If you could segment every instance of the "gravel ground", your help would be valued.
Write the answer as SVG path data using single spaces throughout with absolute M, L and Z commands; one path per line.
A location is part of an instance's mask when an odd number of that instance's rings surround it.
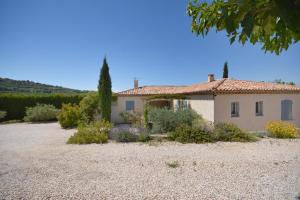
M 18 124 L 0 125 L 0 199 L 296 199 L 300 194 L 300 139 L 292 140 L 286 140 L 264 139 L 255 143 L 180 144 L 179 143 L 123 144 L 112 143 L 101 145 L 65 145 L 66 140 L 75 130 L 62 130 L 56 122 L 46 124 Z M 180 165 L 176 168 L 171 168 L 166 163 L 178 161 Z

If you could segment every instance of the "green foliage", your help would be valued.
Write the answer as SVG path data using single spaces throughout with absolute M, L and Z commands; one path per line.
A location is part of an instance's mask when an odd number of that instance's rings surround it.
M 247 133 L 243 131 L 234 124 L 230 123 L 217 123 L 219 124 L 215 125 L 214 134 L 215 140 L 219 141 L 234 142 L 248 142 L 257 141 L 257 139 L 254 135 L 254 134 Z
M 149 116 L 148 118 L 149 110 L 150 108 L 148 104 L 146 103 L 144 107 L 144 113 L 143 111 L 144 121 L 144 125 L 146 128 L 150 128 L 149 125 Z
M 120 113 L 120 115 L 123 119 L 125 123 L 129 123 L 131 124 L 135 127 L 141 127 L 143 123 L 142 121 L 142 117 L 140 113 L 134 112 L 124 112 Z
M 271 121 L 266 124 L 266 129 L 269 134 L 271 137 L 280 138 L 295 138 L 300 135 L 296 127 L 293 123 L 281 121 Z
M 73 89 L 65 88 L 59 86 L 55 86 L 44 84 L 34 82 L 26 80 L 27 81 L 21 80 L 16 80 L 5 78 L 0 78 L 0 92 L 13 93 L 17 93 L 15 92 L 22 93 L 43 93 L 47 94 L 54 93 L 78 93 L 87 92 L 85 91 L 77 90 Z
M 59 110 L 54 107 L 53 105 L 43 104 L 38 104 L 34 107 L 27 107 L 26 110 L 26 116 L 24 117 L 24 121 L 29 122 L 37 122 L 48 121 L 52 121 L 56 120 L 56 117 L 59 111 Z
M 203 128 L 206 126 L 192 126 L 185 124 L 183 124 L 179 126 L 174 130 L 176 131 L 169 132 L 168 135 L 169 140 L 173 141 L 177 141 L 183 143 L 202 143 L 222 141 L 227 142 L 252 142 L 257 141 L 257 137 L 255 137 L 255 135 L 248 133 L 244 132 L 235 125 L 233 124 L 224 123 L 220 123 L 215 126 L 215 128 L 213 131 L 207 130 L 209 129 Z
M 141 142 L 147 142 L 151 140 L 151 138 L 149 134 L 147 133 L 140 133 L 138 136 L 138 141 Z
M 113 127 L 113 124 L 110 122 L 106 120 L 103 119 L 99 121 L 92 122 L 93 125 L 98 128 L 101 132 L 105 132 L 107 135 Z
M 58 119 L 61 126 L 61 127 L 66 128 L 70 128 L 77 127 L 81 119 L 81 114 L 79 106 L 74 104 L 63 104 L 62 108 L 58 115 Z
M 175 160 L 176 161 L 166 162 L 166 165 L 171 168 L 176 168 L 180 166 L 179 161 Z
M 82 115 L 82 120 L 88 123 L 94 120 L 96 115 L 100 113 L 99 98 L 98 94 L 93 92 L 88 94 L 81 100 L 79 105 L 80 107 L 80 111 Z
M 228 1 L 222 0 L 215 0 L 210 3 L 206 2 L 200 3 L 198 1 L 190 2 L 188 6 L 188 13 L 192 18 L 192 31 L 199 35 L 205 36 L 213 27 L 217 31 L 225 30 L 226 31 L 231 43 L 233 43 L 237 38 L 244 45 L 246 41 L 250 41 L 253 44 L 259 43 L 263 44 L 263 48 L 265 51 L 274 52 L 278 55 L 283 49 L 287 50 L 290 45 L 300 41 L 300 7 L 299 0 L 288 0 L 278 1 L 262 0 L 258 1 L 244 0 L 245 1 L 233 0 Z
M 225 62 L 223 70 L 223 78 L 228 78 L 228 66 L 227 62 Z
M 126 143 L 131 142 L 136 142 L 138 139 L 138 135 L 135 135 L 135 134 L 128 131 L 121 131 L 117 133 L 116 136 L 116 141 L 118 142 L 122 142 Z
M 275 78 L 274 83 L 280 84 L 291 85 L 295 85 L 295 82 L 291 81 L 292 82 L 286 82 L 281 79 L 276 79 Z
M 7 112 L 5 111 L 0 111 L 0 119 L 4 118 L 6 116 Z
M 176 127 L 182 124 L 192 125 L 193 120 L 200 117 L 196 112 L 190 109 L 176 111 L 165 108 L 151 108 L 148 114 L 149 122 L 152 123 L 152 131 L 156 133 L 164 133 L 172 131 L 174 131 Z
M 112 126 L 113 125 L 106 121 L 101 121 L 99 122 L 95 122 L 88 124 L 81 125 L 78 127 L 78 131 L 68 139 L 67 143 L 70 144 L 89 144 L 93 143 L 100 144 L 107 143 L 108 141 L 108 132 L 111 128 Z
M 32 94 L 28 95 L 24 94 L 0 94 L 0 110 L 6 111 L 7 113 L 6 117 L 1 120 L 21 120 L 24 118 L 25 114 L 26 107 L 33 107 L 39 103 L 40 104 L 48 104 L 53 105 L 57 108 L 60 109 L 63 103 L 67 103 L 78 104 L 80 101 L 85 95 L 86 94 L 76 94 L 72 95 L 64 94 L 51 94 L 45 95 L 39 94 Z
M 99 82 L 98 86 L 98 90 L 100 99 L 100 107 L 102 119 L 104 119 L 110 121 L 111 113 L 112 92 L 111 87 L 111 80 L 109 72 L 109 68 L 107 63 L 106 58 L 104 58 L 103 65 L 101 70 Z
M 213 142 L 214 140 L 213 134 L 202 129 L 197 128 L 190 126 L 186 124 L 182 124 L 175 129 L 175 131 L 171 132 L 168 133 L 168 138 L 173 141 L 177 141 L 183 143 L 202 143 Z

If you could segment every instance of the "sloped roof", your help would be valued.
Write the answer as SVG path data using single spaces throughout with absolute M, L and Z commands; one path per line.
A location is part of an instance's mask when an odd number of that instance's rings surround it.
M 300 93 L 300 87 L 292 85 L 288 85 L 265 82 L 249 81 L 241 80 L 225 79 L 215 80 L 216 81 L 195 84 L 188 86 L 145 86 L 134 89 L 127 90 L 117 93 L 120 95 L 130 96 L 139 95 L 146 95 L 169 94 L 192 94 L 196 93 L 203 94 L 203 93 L 208 94 L 224 94 L 224 93 L 228 94 L 233 93 L 231 94 L 240 93 Z

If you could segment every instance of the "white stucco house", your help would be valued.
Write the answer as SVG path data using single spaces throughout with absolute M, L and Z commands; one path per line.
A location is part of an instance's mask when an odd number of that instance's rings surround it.
M 134 83 L 134 88 L 117 93 L 118 99 L 112 107 L 112 114 L 111 118 L 114 123 L 122 123 L 122 118 L 119 113 L 133 111 L 139 113 L 143 113 L 144 107 L 150 96 L 157 95 L 185 95 L 187 99 L 167 99 L 161 98 L 150 100 L 152 105 L 161 107 L 166 106 L 176 109 L 181 106 L 188 106 L 194 110 L 205 119 L 213 123 L 224 122 L 229 122 L 234 123 L 244 130 L 251 131 L 263 131 L 265 126 L 266 122 L 273 120 L 282 120 L 291 122 L 300 128 L 300 87 L 291 85 L 287 85 L 264 82 L 249 81 L 228 79 L 215 80 L 213 74 L 209 74 L 207 82 L 195 84 L 188 86 L 145 86 L 139 87 L 136 79 Z

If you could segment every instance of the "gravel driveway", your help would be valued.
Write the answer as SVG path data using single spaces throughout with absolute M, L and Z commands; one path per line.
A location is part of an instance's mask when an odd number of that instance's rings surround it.
M 65 145 L 66 140 L 75 130 L 62 130 L 57 123 L 48 123 L 46 124 L 18 124 L 0 125 L 0 199 L 294 199 L 300 195 L 300 139 L 294 140 L 284 140 L 264 139 L 255 143 L 236 143 L 192 144 L 166 143 L 154 145 L 134 143 L 130 144 L 124 144 L 110 143 L 102 145 Z M 166 163 L 178 160 L 180 166 L 172 169 Z

